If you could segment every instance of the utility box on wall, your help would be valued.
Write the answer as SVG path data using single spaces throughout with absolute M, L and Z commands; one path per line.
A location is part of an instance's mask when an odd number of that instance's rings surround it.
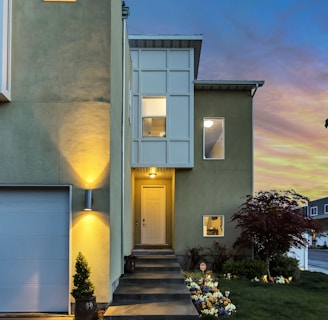
M 161 167 L 192 168 L 194 161 L 193 157 L 194 143 L 193 130 L 194 108 L 194 90 L 193 83 L 195 75 L 195 51 L 201 43 L 201 37 L 195 36 L 187 39 L 161 36 L 154 37 L 150 36 L 130 36 L 130 43 L 133 68 L 133 94 L 131 115 L 132 119 L 132 167 L 138 167 L 157 166 Z

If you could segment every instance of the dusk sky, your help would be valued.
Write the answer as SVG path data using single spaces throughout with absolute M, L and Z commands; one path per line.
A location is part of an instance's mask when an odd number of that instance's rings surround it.
M 254 191 L 275 189 L 280 190 L 292 189 L 314 200 L 318 198 L 328 196 L 328 130 L 324 126 L 325 119 L 328 118 L 328 0 L 126 0 L 126 5 L 130 7 L 130 16 L 127 21 L 129 34 L 203 34 L 203 39 L 198 80 L 265 80 L 264 86 L 257 91 L 254 100 Z

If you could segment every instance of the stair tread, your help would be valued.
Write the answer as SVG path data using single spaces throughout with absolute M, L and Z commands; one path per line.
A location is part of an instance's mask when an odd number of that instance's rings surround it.
M 110 316 L 133 316 L 144 315 L 148 316 L 152 315 L 154 316 L 165 315 L 169 316 L 180 315 L 184 315 L 195 316 L 195 319 L 198 319 L 198 313 L 194 306 L 191 302 L 183 301 L 174 302 L 173 300 L 168 302 L 163 302 L 131 303 L 117 306 L 113 305 L 108 307 L 103 317 Z
M 180 284 L 165 283 L 163 284 L 155 284 L 157 285 L 151 284 L 144 283 L 136 285 L 130 284 L 123 284 L 121 285 L 115 290 L 114 295 L 131 294 L 140 294 L 144 295 L 153 294 L 160 294 L 164 295 L 175 294 L 186 294 L 190 295 L 190 291 L 184 286 Z
M 181 272 L 179 271 L 162 271 L 160 272 L 138 272 L 127 274 L 127 273 L 122 276 L 122 279 L 168 279 L 166 278 L 175 279 L 182 279 L 184 278 Z

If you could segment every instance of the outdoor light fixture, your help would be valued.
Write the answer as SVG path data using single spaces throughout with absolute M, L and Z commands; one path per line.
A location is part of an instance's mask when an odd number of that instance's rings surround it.
M 125 5 L 125 1 L 123 1 L 122 4 L 122 15 L 123 19 L 125 19 L 129 16 L 130 12 L 129 11 L 129 7 Z
M 92 190 L 90 189 L 86 189 L 85 192 L 85 198 L 84 207 L 84 211 L 91 211 L 92 209 Z
M 150 178 L 155 178 L 156 177 L 156 173 L 154 172 L 150 172 L 149 175 Z

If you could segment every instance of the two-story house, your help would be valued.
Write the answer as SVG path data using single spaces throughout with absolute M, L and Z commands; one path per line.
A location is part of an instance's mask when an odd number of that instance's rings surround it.
M 319 234 L 313 233 L 312 238 L 312 246 L 316 247 L 317 246 L 328 246 L 328 197 L 323 197 L 325 198 L 320 198 L 315 200 L 309 201 L 308 204 L 304 209 L 306 216 L 316 220 L 321 228 L 321 232 Z
M 70 295 L 75 258 L 80 251 L 85 255 L 91 268 L 91 280 L 95 283 L 97 303 L 108 304 L 124 270 L 124 258 L 134 247 L 150 245 L 172 247 L 177 255 L 183 256 L 188 247 L 210 246 L 214 239 L 229 247 L 239 234 L 229 219 L 242 202 L 242 197 L 253 192 L 253 96 L 264 81 L 206 81 L 197 79 L 202 41 L 201 35 L 165 36 L 128 35 L 127 21 L 128 9 L 120 0 L 0 0 L 0 27 L 1 53 L 0 66 L 0 242 L 0 312 L 70 312 L 73 300 Z

